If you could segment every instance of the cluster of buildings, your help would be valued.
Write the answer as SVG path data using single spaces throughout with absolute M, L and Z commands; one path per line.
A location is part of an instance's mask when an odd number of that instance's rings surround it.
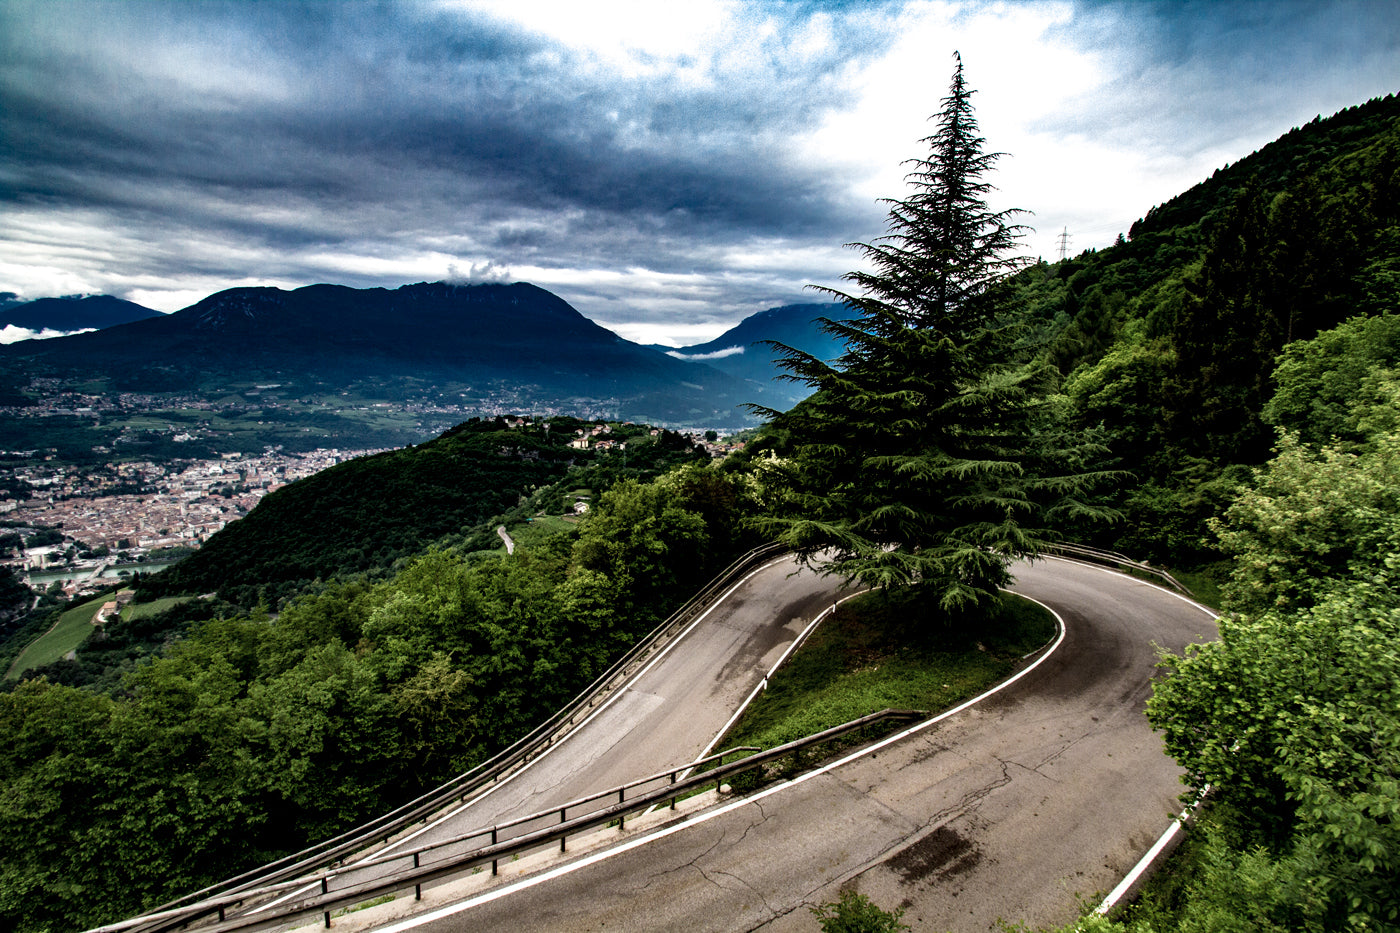
M 128 560 L 163 548 L 199 545 L 210 535 L 249 512 L 264 495 L 288 483 L 344 461 L 378 451 L 325 449 L 296 455 L 270 451 L 258 456 L 225 455 L 222 459 L 165 465 L 148 462 L 121 463 L 97 472 L 60 464 L 31 465 L 6 472 L 0 485 L 23 486 L 28 497 L 0 499 L 0 521 L 21 536 L 40 528 L 60 528 L 65 541 L 61 544 L 19 549 L 2 559 L 22 573 L 70 568 L 76 576 L 99 570 L 119 554 Z M 104 493 L 115 488 L 142 492 Z M 79 555 L 97 553 L 85 559 Z

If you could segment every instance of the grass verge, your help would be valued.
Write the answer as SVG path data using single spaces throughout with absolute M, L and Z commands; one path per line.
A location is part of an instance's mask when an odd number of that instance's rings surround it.
M 65 611 L 48 631 L 38 637 L 19 653 L 4 676 L 8 679 L 17 678 L 31 668 L 55 662 L 71 651 L 75 650 L 94 630 L 91 621 L 94 615 L 111 596 L 105 595 Z
M 134 603 L 123 609 L 121 618 L 125 621 L 133 621 L 156 615 L 175 606 L 194 600 L 198 597 L 184 596 L 164 597 L 144 603 Z
M 924 594 L 913 591 L 872 592 L 847 602 L 820 624 L 715 748 L 749 745 L 770 748 L 889 707 L 940 711 L 971 697 L 1010 675 L 1019 659 L 1047 643 L 1057 630 L 1053 616 L 1036 603 L 1006 592 L 985 620 L 949 620 Z

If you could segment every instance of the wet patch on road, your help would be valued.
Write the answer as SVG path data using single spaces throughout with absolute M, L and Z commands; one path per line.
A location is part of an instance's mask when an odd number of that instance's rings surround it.
M 899 874 L 905 883 L 916 883 L 932 877 L 950 877 L 968 872 L 982 860 L 982 854 L 974 844 L 947 826 L 942 826 L 923 838 L 901 850 L 885 861 L 888 867 Z

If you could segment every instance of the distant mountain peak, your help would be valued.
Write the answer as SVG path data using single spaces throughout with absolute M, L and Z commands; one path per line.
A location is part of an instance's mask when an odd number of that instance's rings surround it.
M 68 333 L 106 328 L 154 317 L 162 317 L 159 312 L 128 301 L 107 295 L 67 296 L 26 301 L 13 300 L 13 293 L 4 293 L 12 296 L 0 303 L 0 327 L 13 327 L 38 333 L 45 331 Z
M 248 322 L 256 323 L 285 309 L 285 292 L 274 287 L 244 287 L 227 290 L 208 297 L 191 308 L 195 329 L 207 331 L 223 331 Z

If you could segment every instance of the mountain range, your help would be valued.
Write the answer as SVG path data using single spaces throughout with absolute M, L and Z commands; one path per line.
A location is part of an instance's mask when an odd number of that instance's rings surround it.
M 284 393 L 332 394 L 354 388 L 359 396 L 427 400 L 512 399 L 523 407 L 546 405 L 562 411 L 593 405 L 620 419 L 688 426 L 739 427 L 753 420 L 741 406 L 749 402 L 785 409 L 806 394 L 805 387 L 772 381 L 776 369 L 766 357 L 750 350 L 755 342 L 773 338 L 816 350 L 825 344 L 811 321 L 827 306 L 801 305 L 761 312 L 712 343 L 740 349 L 708 359 L 710 344 L 678 354 L 633 343 L 590 321 L 558 296 L 529 283 L 461 285 L 440 282 L 407 285 L 394 289 L 315 285 L 288 291 L 271 287 L 230 288 L 170 315 L 157 314 L 95 331 L 0 348 L 0 373 L 16 383 L 37 376 L 101 381 L 107 391 L 191 393 L 220 398 L 258 383 L 276 383 Z
M 776 342 L 811 354 L 821 359 L 832 360 L 842 354 L 845 345 L 820 329 L 818 318 L 834 316 L 839 306 L 832 303 L 790 305 L 769 309 L 750 316 L 719 337 L 706 343 L 681 348 L 653 347 L 676 359 L 710 366 L 741 380 L 756 394 L 753 400 L 778 410 L 784 410 L 810 393 L 806 386 L 775 378 L 781 371 L 774 361 L 777 352 L 767 342 Z
M 148 318 L 160 317 L 161 313 L 135 303 L 107 295 L 91 296 L 71 296 L 24 301 L 6 300 L 0 307 L 0 328 L 13 327 L 36 332 L 49 331 L 64 333 L 105 328 Z

